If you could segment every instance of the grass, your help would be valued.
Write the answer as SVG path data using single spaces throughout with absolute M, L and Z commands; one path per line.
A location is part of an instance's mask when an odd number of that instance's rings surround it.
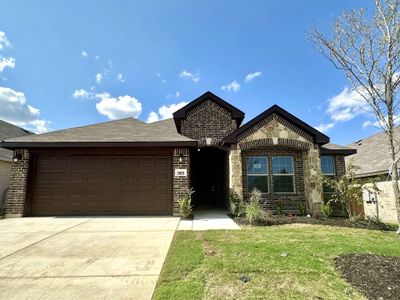
M 334 269 L 333 258 L 341 253 L 368 253 L 395 256 L 400 256 L 400 243 L 395 233 L 314 225 L 286 225 L 269 227 L 248 228 L 238 231 L 205 231 L 201 232 L 185 231 L 176 232 L 153 297 L 155 299 L 348 299 L 363 299 L 362 295 L 346 283 Z M 243 275 L 248 275 L 251 281 L 245 284 L 238 279 Z M 288 253 L 287 257 L 282 257 L 281 253 Z

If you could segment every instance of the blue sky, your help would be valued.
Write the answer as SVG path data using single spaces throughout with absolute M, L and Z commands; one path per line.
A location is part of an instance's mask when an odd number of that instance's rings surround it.
M 334 143 L 346 144 L 377 131 L 371 124 L 374 119 L 356 107 L 354 101 L 355 96 L 341 71 L 337 70 L 323 57 L 314 51 L 306 33 L 314 25 L 328 33 L 333 19 L 343 12 L 353 8 L 366 7 L 373 10 L 373 2 L 349 0 L 331 1 L 311 0 L 269 1 L 56 1 L 1 1 L 2 13 L 0 25 L 0 118 L 37 131 L 54 130 L 99 122 L 127 116 L 136 116 L 140 119 L 152 121 L 170 116 L 173 110 L 209 90 L 246 112 L 246 122 L 276 103 L 311 125 L 323 129 Z

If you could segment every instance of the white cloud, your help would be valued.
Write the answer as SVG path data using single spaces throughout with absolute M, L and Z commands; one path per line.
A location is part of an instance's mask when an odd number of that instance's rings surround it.
M 157 113 L 153 111 L 151 111 L 148 116 L 147 120 L 146 121 L 147 123 L 151 123 L 159 121 L 159 117 Z
M 262 76 L 262 72 L 261 71 L 257 71 L 257 72 L 250 73 L 246 75 L 245 79 L 245 83 L 247 83 L 251 81 L 257 77 L 261 77 Z
M 15 59 L 11 57 L 6 58 L 2 57 L 4 58 L 0 58 L 0 73 L 2 73 L 6 67 L 10 68 L 14 68 L 15 66 Z
M 96 79 L 97 84 L 101 84 L 103 78 L 103 74 L 101 73 L 97 73 L 95 76 L 95 81 Z
M 234 81 L 229 84 L 225 85 L 221 87 L 221 90 L 227 91 L 231 91 L 235 92 L 239 91 L 240 87 L 240 84 L 236 81 Z
M 86 51 L 82 51 L 81 54 L 82 57 L 84 58 L 88 57 L 88 53 Z
M 174 112 L 178 110 L 188 104 L 188 102 L 179 102 L 179 103 L 167 105 L 164 105 L 159 108 L 157 113 L 153 111 L 150 112 L 146 121 L 148 123 L 150 123 L 169 118 L 171 118 Z
M 3 49 L 11 47 L 11 43 L 8 40 L 5 33 L 1 31 L 0 32 L 0 50 L 4 50 Z
M 199 82 L 200 79 L 199 75 L 195 74 L 192 73 L 185 70 L 183 70 L 179 75 L 179 77 L 183 78 L 187 78 L 192 80 L 192 81 L 196 83 Z
M 384 123 L 384 122 L 376 120 L 377 121 L 366 120 L 368 121 L 364 121 L 362 125 L 363 128 L 370 127 L 375 127 L 384 128 L 386 127 Z M 400 116 L 398 115 L 393 115 L 393 120 L 395 125 L 398 125 L 400 122 Z M 385 119 L 387 123 L 388 118 L 386 116 Z
M 118 98 L 107 96 L 109 97 L 102 97 L 100 102 L 96 103 L 96 107 L 99 113 L 106 116 L 110 119 L 117 119 L 129 117 L 137 118 L 141 114 L 142 110 L 142 103 L 140 102 L 134 97 L 127 95 L 123 96 L 119 96 Z
M 325 124 L 321 124 L 315 127 L 315 129 L 316 129 L 321 132 L 325 133 L 327 132 L 335 126 L 335 123 L 329 123 Z
M 0 87 L 0 118 L 15 125 L 20 126 L 33 131 L 37 133 L 40 133 L 48 131 L 48 126 L 50 122 L 40 118 L 40 110 L 27 104 L 25 95 L 21 92 L 16 91 L 10 88 L 4 87 Z
M 165 97 L 168 99 L 175 98 L 179 98 L 181 95 L 179 91 L 177 91 L 173 94 L 169 94 Z
M 90 92 L 87 91 L 83 89 L 78 89 L 80 90 L 75 90 L 73 94 L 73 97 L 76 98 L 84 98 L 89 99 L 94 97 L 94 93 Z
M 123 73 L 118 73 L 117 76 L 117 80 L 121 82 L 124 82 L 125 80 L 123 77 Z
M 329 99 L 328 100 L 328 107 L 327 112 L 330 116 L 333 121 L 337 122 L 341 122 L 348 121 L 359 115 L 363 114 L 367 114 L 369 112 L 368 105 L 359 93 L 355 90 L 345 87 L 341 93 Z

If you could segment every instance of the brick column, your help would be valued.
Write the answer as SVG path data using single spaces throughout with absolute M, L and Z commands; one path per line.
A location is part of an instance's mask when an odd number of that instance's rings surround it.
M 240 148 L 236 145 L 232 145 L 229 152 L 229 190 L 237 193 L 239 197 L 244 198 L 243 191 L 242 165 L 242 159 L 241 152 Z
M 321 211 L 322 200 L 323 188 L 320 179 L 322 175 L 320 160 L 320 156 L 319 149 L 318 145 L 313 145 L 309 151 L 304 154 L 304 174 L 305 190 L 305 194 L 308 206 L 312 213 L 320 213 Z
M 27 188 L 27 183 L 29 164 L 29 160 L 30 156 L 28 150 L 15 150 L 22 154 L 22 158 L 16 162 L 12 162 L 9 188 L 5 209 L 6 217 L 19 217 L 23 216 L 24 212 L 26 192 Z
M 187 191 L 190 187 L 190 163 L 189 148 L 175 148 L 173 154 L 173 216 L 179 216 L 179 207 L 178 200 L 187 196 Z M 175 176 L 175 169 L 187 169 L 187 176 Z

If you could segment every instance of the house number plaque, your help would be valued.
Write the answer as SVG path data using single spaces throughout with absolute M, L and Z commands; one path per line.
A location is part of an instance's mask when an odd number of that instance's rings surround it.
M 175 172 L 175 177 L 187 177 L 187 169 L 176 169 L 174 170 Z

